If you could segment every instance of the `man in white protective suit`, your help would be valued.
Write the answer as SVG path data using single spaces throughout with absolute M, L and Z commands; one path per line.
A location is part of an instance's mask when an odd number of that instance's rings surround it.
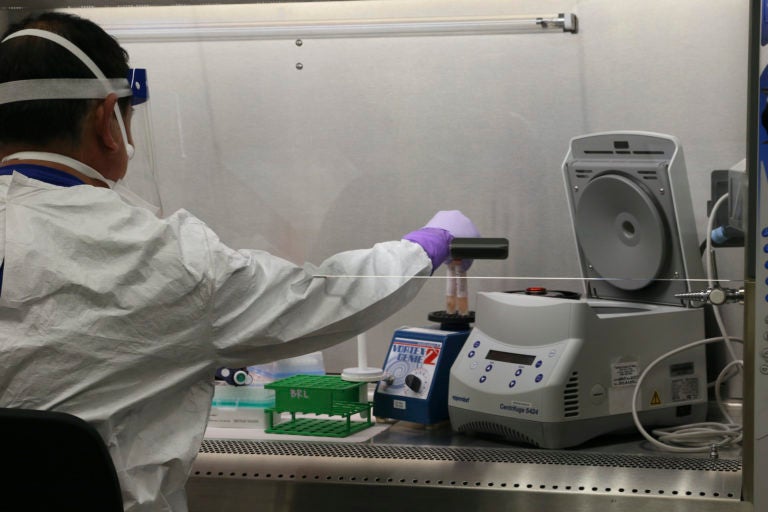
M 211 403 L 215 368 L 248 366 L 313 352 L 351 338 L 375 325 L 412 300 L 427 276 L 448 258 L 451 238 L 480 236 L 470 220 L 457 211 L 438 212 L 428 224 L 396 241 L 380 243 L 372 248 L 336 254 L 318 266 L 298 266 L 262 251 L 230 249 L 201 221 L 183 209 L 161 219 L 119 188 L 132 152 L 130 132 L 132 88 L 126 54 L 113 38 L 89 20 L 59 13 L 37 14 L 10 28 L 0 44 L 0 278 L 0 407 L 64 411 L 92 423 L 105 441 L 116 466 L 126 511 L 186 511 L 184 485 L 203 437 Z M 336 278 L 332 276 L 395 276 L 384 279 Z

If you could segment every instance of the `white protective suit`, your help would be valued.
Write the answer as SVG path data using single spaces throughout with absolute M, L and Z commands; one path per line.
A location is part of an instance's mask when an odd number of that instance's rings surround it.
M 204 434 L 213 392 L 212 381 L 216 367 L 238 367 L 312 352 L 350 338 L 383 320 L 412 299 L 425 280 L 411 277 L 428 275 L 433 265 L 421 246 L 407 241 L 382 242 L 371 249 L 346 252 L 333 256 L 317 267 L 300 267 L 262 251 L 228 249 L 204 223 L 184 210 L 160 220 L 146 210 L 127 205 L 113 190 L 89 186 L 59 187 L 16 174 L 0 177 L 0 247 L 5 267 L 0 302 L 0 405 L 7 407 L 55 410 L 74 414 L 93 424 L 105 439 L 119 474 L 126 511 L 186 511 L 184 484 Z M 386 278 L 312 278 L 314 274 L 406 276 Z

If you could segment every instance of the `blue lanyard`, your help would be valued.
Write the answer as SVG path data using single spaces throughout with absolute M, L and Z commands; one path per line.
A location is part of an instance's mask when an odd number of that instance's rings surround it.
M 30 164 L 11 164 L 0 167 L 0 175 L 10 175 L 14 172 L 18 172 L 24 176 L 57 186 L 68 187 L 79 185 L 84 185 L 83 181 L 76 177 L 63 171 L 40 165 Z

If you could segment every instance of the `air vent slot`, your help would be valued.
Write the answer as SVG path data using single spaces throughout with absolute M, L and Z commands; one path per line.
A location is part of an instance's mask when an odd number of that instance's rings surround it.
M 575 169 L 575 174 L 576 178 L 587 179 L 589 179 L 594 172 L 593 170 L 589 169 Z
M 606 154 L 610 155 L 614 154 L 614 151 L 610 150 L 585 150 L 584 153 L 587 154 Z
M 659 179 L 657 171 L 653 170 L 640 170 L 642 171 L 638 171 L 638 173 L 643 179 L 648 180 L 657 180 Z
M 483 421 L 465 423 L 459 428 L 459 432 L 468 433 L 481 433 L 499 437 L 509 441 L 526 443 L 538 447 L 538 443 L 529 437 L 514 429 L 496 423 Z
M 632 153 L 638 155 L 664 155 L 664 151 L 660 150 L 636 150 Z
M 579 376 L 578 372 L 573 372 L 569 380 L 564 388 L 563 397 L 563 414 L 565 418 L 578 416 L 580 411 L 579 408 Z

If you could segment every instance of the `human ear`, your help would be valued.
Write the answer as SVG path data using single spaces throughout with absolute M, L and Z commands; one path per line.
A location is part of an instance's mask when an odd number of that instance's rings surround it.
M 95 113 L 95 127 L 97 136 L 100 143 L 110 151 L 120 150 L 121 144 L 119 139 L 119 135 L 116 136 L 116 130 L 120 130 L 116 127 L 115 108 L 118 99 L 115 93 L 110 93 L 97 107 Z

